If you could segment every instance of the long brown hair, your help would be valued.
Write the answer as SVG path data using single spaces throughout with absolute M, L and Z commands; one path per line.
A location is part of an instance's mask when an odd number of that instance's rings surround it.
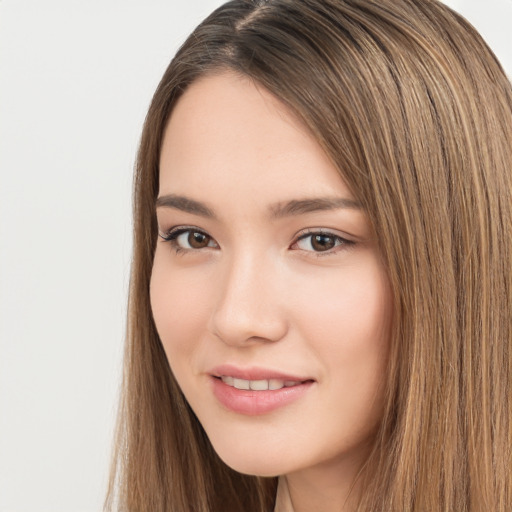
M 234 0 L 219 8 L 194 31 L 171 62 L 154 96 L 143 131 L 136 171 L 134 200 L 135 236 L 123 388 L 112 474 L 106 508 L 134 512 L 270 512 L 277 481 L 238 474 L 219 460 L 173 377 L 153 322 L 149 299 L 149 283 L 156 240 L 155 199 L 158 192 L 158 165 L 163 131 L 172 109 L 187 86 L 199 77 L 227 69 L 257 81 L 293 110 L 329 155 L 355 196 L 362 202 L 377 235 L 394 293 L 394 320 L 388 376 L 386 409 L 369 458 L 359 474 L 363 491 L 358 511 L 509 512 L 512 506 L 512 423 L 511 418 L 512 324 L 512 87 L 499 63 L 478 34 L 465 20 L 436 0 Z

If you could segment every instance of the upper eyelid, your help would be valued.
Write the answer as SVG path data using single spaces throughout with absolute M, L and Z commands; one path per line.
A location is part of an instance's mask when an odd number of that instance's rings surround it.
M 296 241 L 300 239 L 311 235 L 318 234 L 322 234 L 331 236 L 355 243 L 354 236 L 350 234 L 327 228 L 306 228 L 295 235 L 294 240 Z
M 351 235 L 346 234 L 338 232 L 334 230 L 327 228 L 305 228 L 294 235 L 293 239 L 295 240 L 301 237 L 319 233 L 324 234 L 335 236 L 341 238 L 345 238 L 350 239 Z M 208 231 L 193 225 L 177 225 L 165 230 L 158 228 L 158 233 L 161 234 L 166 234 L 166 235 L 180 231 L 194 230 L 201 233 L 211 236 Z
M 164 235 L 168 236 L 174 233 L 178 232 L 195 231 L 206 235 L 211 236 L 207 231 L 196 226 L 190 225 L 177 225 L 179 226 L 174 226 L 168 229 L 162 229 L 158 228 L 159 235 Z

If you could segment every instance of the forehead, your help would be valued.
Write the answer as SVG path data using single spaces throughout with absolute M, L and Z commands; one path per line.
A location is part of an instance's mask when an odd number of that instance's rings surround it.
M 228 196 L 245 196 L 246 200 L 255 199 L 266 203 L 306 196 L 350 195 L 337 170 L 319 144 L 288 108 L 265 89 L 247 78 L 230 73 L 223 73 L 202 78 L 191 85 L 180 99 L 173 111 L 165 131 L 160 161 L 160 194 L 189 194 L 193 191 L 205 200 L 221 193 Z

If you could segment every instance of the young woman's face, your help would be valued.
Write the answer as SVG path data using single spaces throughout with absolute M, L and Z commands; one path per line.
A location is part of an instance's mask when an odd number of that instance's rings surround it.
M 241 472 L 266 476 L 284 474 L 308 468 L 359 464 L 381 415 L 392 306 L 389 285 L 367 217 L 320 146 L 282 103 L 249 80 L 227 73 L 203 78 L 192 85 L 177 104 L 165 132 L 160 162 L 160 186 L 157 210 L 159 233 L 151 282 L 151 302 L 157 328 L 175 377 L 218 454 L 228 465 Z

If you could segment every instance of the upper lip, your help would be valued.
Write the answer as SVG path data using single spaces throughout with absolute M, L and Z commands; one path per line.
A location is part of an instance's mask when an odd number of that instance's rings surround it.
M 239 367 L 228 364 L 224 364 L 214 367 L 209 373 L 215 377 L 230 376 L 238 379 L 251 380 L 268 380 L 272 379 L 286 381 L 303 382 L 314 379 L 307 377 L 295 375 L 269 369 L 258 367 Z

